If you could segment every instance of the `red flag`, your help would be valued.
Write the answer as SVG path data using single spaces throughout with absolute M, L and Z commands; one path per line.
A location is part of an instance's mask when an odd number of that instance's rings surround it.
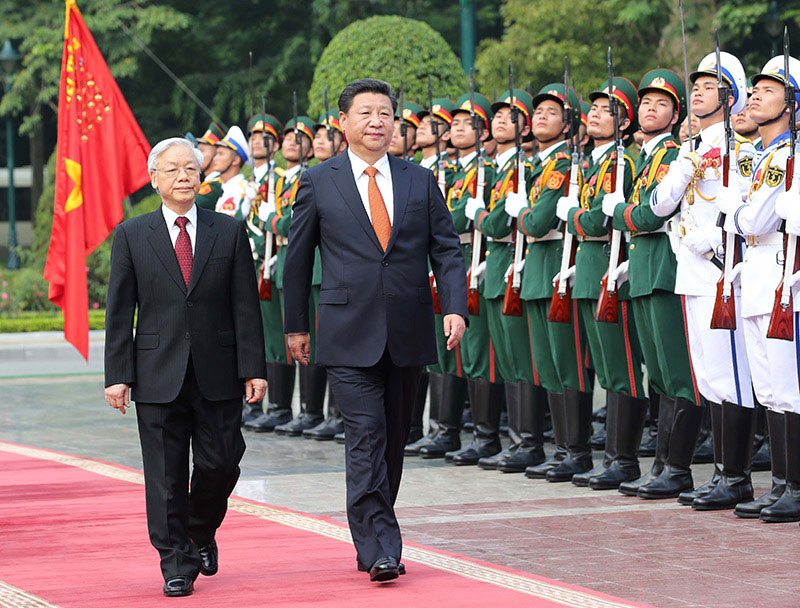
M 147 159 L 150 147 L 111 74 L 74 0 L 65 0 L 66 16 L 59 99 L 56 176 L 53 226 L 44 277 L 49 283 L 49 299 L 63 310 L 65 338 L 88 360 L 88 301 L 86 257 L 104 241 L 123 217 L 122 200 L 149 182 Z

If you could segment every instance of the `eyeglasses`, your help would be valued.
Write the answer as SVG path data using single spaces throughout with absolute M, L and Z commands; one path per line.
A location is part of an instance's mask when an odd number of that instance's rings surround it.
M 160 171 L 165 177 L 172 179 L 176 178 L 182 170 L 186 175 L 187 177 L 192 178 L 198 177 L 200 173 L 200 169 L 193 166 L 187 167 L 170 167 L 162 169 L 156 168 L 156 171 Z

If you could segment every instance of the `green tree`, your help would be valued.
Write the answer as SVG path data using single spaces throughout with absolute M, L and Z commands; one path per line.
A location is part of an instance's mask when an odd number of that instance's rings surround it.
M 467 84 L 458 59 L 441 36 L 429 26 L 422 22 L 396 16 L 370 17 L 352 24 L 336 35 L 323 53 L 316 67 L 309 94 L 309 111 L 312 116 L 318 116 L 323 110 L 323 93 L 327 85 L 331 99 L 331 106 L 335 107 L 337 95 L 348 82 L 365 77 L 373 77 L 390 81 L 396 89 L 403 82 L 405 93 L 405 99 L 417 101 L 427 106 L 427 76 L 431 75 L 435 95 L 455 98 L 463 92 Z M 413 44 L 398 44 L 398 41 L 413 41 Z

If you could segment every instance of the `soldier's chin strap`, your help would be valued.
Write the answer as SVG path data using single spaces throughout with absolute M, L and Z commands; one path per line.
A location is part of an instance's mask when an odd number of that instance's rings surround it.
M 694 113 L 694 114 L 698 119 L 702 120 L 711 116 L 715 114 L 720 111 L 723 107 L 722 103 L 718 103 L 717 107 L 712 111 L 705 114 L 700 114 Z
M 790 104 L 786 103 L 780 112 L 774 117 L 766 120 L 762 122 L 754 121 L 760 127 L 767 126 L 772 124 L 783 118 L 784 115 L 789 109 L 790 113 L 790 121 L 791 119 L 791 111 Z

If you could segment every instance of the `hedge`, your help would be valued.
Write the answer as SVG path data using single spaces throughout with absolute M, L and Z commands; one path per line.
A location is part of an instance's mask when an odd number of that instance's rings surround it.
M 63 331 L 64 325 L 62 316 L 60 312 L 24 312 L 0 317 L 0 333 L 34 332 L 41 331 Z M 105 310 L 90 310 L 89 315 L 89 330 L 103 330 L 105 325 Z

